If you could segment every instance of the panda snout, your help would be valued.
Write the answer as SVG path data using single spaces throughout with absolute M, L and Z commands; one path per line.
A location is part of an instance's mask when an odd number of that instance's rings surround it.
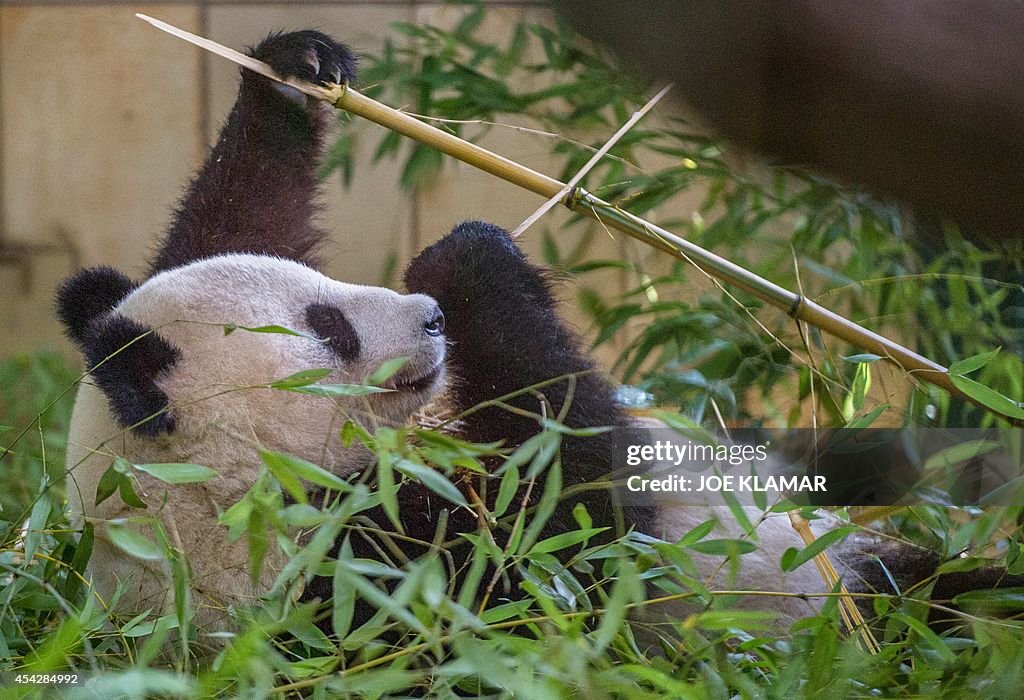
M 435 305 L 429 314 L 427 320 L 424 324 L 424 330 L 427 335 L 433 337 L 437 337 L 443 334 L 445 327 L 445 318 L 439 307 Z

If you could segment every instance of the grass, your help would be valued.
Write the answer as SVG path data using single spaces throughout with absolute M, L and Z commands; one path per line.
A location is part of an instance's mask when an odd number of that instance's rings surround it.
M 292 565 L 259 607 L 231 609 L 235 633 L 212 638 L 194 629 L 191 602 L 180 586 L 173 613 L 127 619 L 110 612 L 82 576 L 89 539 L 68 530 L 65 502 L 59 490 L 60 436 L 67 424 L 70 370 L 53 356 L 16 359 L 2 367 L 18 380 L 6 385 L 5 414 L 30 423 L 3 463 L 5 496 L 0 535 L 0 664 L 8 683 L 12 673 L 79 673 L 92 697 L 390 697 L 411 694 L 428 697 L 627 698 L 790 697 L 1014 697 L 1024 685 L 1024 655 L 1020 622 L 963 615 L 962 626 L 940 636 L 923 624 L 930 604 L 912 597 L 872 596 L 881 651 L 872 655 L 840 625 L 835 594 L 823 593 L 822 613 L 798 621 L 780 633 L 772 614 L 743 607 L 744 599 L 789 596 L 786 591 L 757 593 L 706 589 L 695 575 L 694 554 L 712 552 L 726 563 L 757 547 L 728 545 L 701 526 L 670 543 L 632 532 L 608 544 L 592 545 L 587 513 L 577 510 L 578 530 L 545 540 L 536 536 L 546 510 L 520 511 L 516 503 L 493 519 L 499 528 L 520 521 L 521 545 L 496 549 L 484 531 L 476 534 L 468 561 L 452 562 L 436 551 L 410 563 L 331 558 L 322 542 L 334 541 L 333 532 L 359 527 L 355 514 L 389 497 L 361 483 L 323 507 L 284 505 L 284 486 L 318 476 L 282 456 L 243 500 L 284 517 L 246 518 L 243 531 L 258 542 L 252 523 L 274 523 L 298 522 L 329 534 L 292 553 Z M 349 428 L 349 439 L 365 439 L 379 452 L 399 450 L 407 460 L 483 458 L 497 448 L 428 439 L 417 430 L 370 436 Z M 903 516 L 902 528 L 922 530 L 941 541 L 994 532 L 1005 514 L 923 507 Z M 324 613 L 293 601 L 294 584 L 313 570 L 334 576 L 339 594 Z M 489 562 L 523 571 L 523 598 L 510 602 L 495 596 L 486 607 L 479 605 L 490 579 L 483 574 Z M 126 541 L 127 551 L 164 558 L 184 582 L 188 562 L 154 532 L 155 554 Z M 351 613 L 358 599 L 378 610 L 368 622 L 353 626 Z M 323 634 L 312 622 L 317 613 L 330 617 L 332 634 Z M 558 450 L 551 450 L 541 472 L 551 473 Z M 562 491 L 556 479 L 535 487 Z M 1001 541 L 1019 548 L 1019 532 Z M 29 695 L 26 685 L 3 691 Z M 385 580 L 394 587 L 389 596 L 380 587 Z

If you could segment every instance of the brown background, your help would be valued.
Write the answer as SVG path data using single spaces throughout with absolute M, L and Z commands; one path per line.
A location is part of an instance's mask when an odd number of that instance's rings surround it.
M 70 349 L 59 333 L 52 307 L 53 290 L 61 278 L 80 265 L 107 264 L 138 275 L 188 176 L 197 167 L 235 97 L 237 68 L 152 28 L 133 16 L 139 10 L 236 48 L 254 43 L 271 30 L 315 27 L 339 37 L 359 51 L 379 51 L 384 37 L 404 41 L 390 26 L 395 21 L 452 25 L 464 10 L 436 4 L 394 1 L 315 3 L 218 2 L 116 3 L 36 0 L 0 4 L 0 356 L 42 348 Z M 359 146 L 352 187 L 345 190 L 338 174 L 325 183 L 324 223 L 333 236 L 328 248 L 329 274 L 350 282 L 381 284 L 391 256 L 401 265 L 417 250 L 465 218 L 484 218 L 512 229 L 541 203 L 537 197 L 459 163 L 447 163 L 441 176 L 413 193 L 399 188 L 400 160 L 370 164 L 381 131 L 375 124 L 353 123 Z M 539 170 L 556 174 L 560 166 L 549 158 L 550 139 L 497 127 L 481 143 Z M 493 3 L 482 31 L 504 43 L 518 18 L 549 22 L 548 12 L 533 2 Z M 602 234 L 594 236 L 592 257 L 648 256 L 650 252 Z M 606 294 L 622 290 L 630 281 L 612 272 L 605 279 L 590 277 Z M 526 248 L 539 251 L 541 224 L 524 237 Z M 544 222 L 557 226 L 567 214 L 554 210 Z

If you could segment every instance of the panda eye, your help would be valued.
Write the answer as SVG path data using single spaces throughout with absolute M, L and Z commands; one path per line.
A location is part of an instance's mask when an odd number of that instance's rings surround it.
M 424 330 L 428 336 L 436 337 L 443 334 L 445 326 L 445 318 L 439 307 L 436 306 L 430 318 L 424 323 Z

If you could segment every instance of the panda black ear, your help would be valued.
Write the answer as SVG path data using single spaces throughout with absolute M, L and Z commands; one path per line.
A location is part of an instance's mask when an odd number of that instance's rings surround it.
M 93 321 L 114 308 L 130 293 L 138 287 L 137 283 L 113 268 L 104 266 L 80 270 L 61 284 L 56 293 L 57 312 L 67 334 L 81 348 L 88 326 Z
M 150 328 L 115 312 L 88 323 L 82 335 L 81 344 L 85 353 L 90 373 L 95 383 L 106 395 L 112 412 L 123 427 L 130 427 L 136 434 L 151 437 L 174 432 L 174 416 L 168 411 L 169 398 L 156 383 L 157 378 L 168 371 L 181 357 L 181 351 Z

